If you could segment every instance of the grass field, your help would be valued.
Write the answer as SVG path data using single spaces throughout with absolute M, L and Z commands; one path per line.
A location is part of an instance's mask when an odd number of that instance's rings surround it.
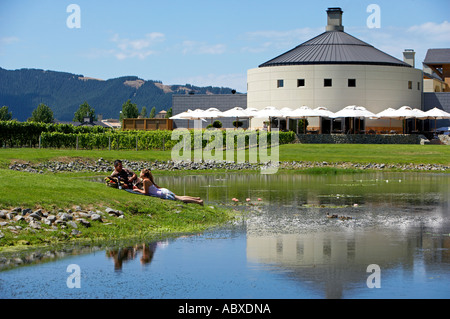
M 363 163 L 370 163 L 401 164 L 405 163 L 422 164 L 441 164 L 445 165 L 450 164 L 450 147 L 445 145 L 403 145 L 357 144 L 287 144 L 279 146 L 279 161 L 317 161 Z M 123 150 L 119 151 L 97 150 L 79 150 L 18 148 L 16 149 L 0 149 L 0 167 L 6 168 L 13 160 L 29 161 L 34 163 L 67 158 L 88 158 L 95 159 L 102 158 L 112 161 L 116 159 L 124 159 L 136 161 L 164 161 L 171 160 L 171 151 L 141 151 Z

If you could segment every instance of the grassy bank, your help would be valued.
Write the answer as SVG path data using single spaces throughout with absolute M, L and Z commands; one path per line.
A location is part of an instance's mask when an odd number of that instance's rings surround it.
M 223 208 L 188 204 L 145 196 L 134 195 L 124 191 L 108 187 L 101 183 L 89 182 L 83 179 L 75 178 L 61 174 L 36 174 L 0 169 L 2 180 L 0 184 L 0 209 L 10 209 L 16 207 L 40 209 L 57 214 L 59 209 L 66 210 L 79 206 L 86 210 L 98 211 L 104 211 L 107 206 L 124 212 L 124 219 L 108 217 L 102 222 L 92 222 L 90 227 L 81 229 L 81 234 L 71 235 L 69 228 L 60 228 L 55 231 L 50 226 L 42 225 L 42 229 L 38 231 L 29 228 L 27 221 L 21 221 L 13 224 L 22 227 L 20 231 L 12 230 L 7 227 L 0 228 L 4 236 L 0 239 L 0 251 L 23 245 L 29 246 L 50 245 L 61 243 L 79 242 L 90 243 L 131 238 L 149 238 L 153 236 L 161 236 L 161 234 L 198 232 L 223 223 L 231 219 L 231 214 Z

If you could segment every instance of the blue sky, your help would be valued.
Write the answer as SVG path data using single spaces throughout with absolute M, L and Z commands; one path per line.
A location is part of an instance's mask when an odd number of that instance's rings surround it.
M 199 0 L 184 1 L 172 0 L 161 1 L 143 0 L 116 1 L 54 0 L 24 0 L 10 1 L 0 0 L 0 67 L 7 69 L 33 68 L 68 72 L 101 79 L 108 79 L 132 74 L 146 80 L 159 80 L 166 84 L 182 84 L 226 86 L 245 93 L 247 71 L 323 32 L 327 23 L 325 10 L 329 7 L 341 7 L 344 12 L 343 19 L 344 31 L 402 60 L 403 49 L 414 49 L 416 53 L 416 67 L 420 68 L 428 48 L 450 48 L 450 0 L 419 1 L 415 0 L 388 1 L 382 0 L 359 1 L 355 0 L 312 1 L 272 0 L 229 0 L 225 1 Z M 373 12 L 366 12 L 369 4 L 377 4 L 380 9 L 380 28 L 368 28 L 367 19 Z M 66 21 L 73 11 L 67 12 L 69 4 L 77 4 L 80 9 L 80 28 L 68 28 Z

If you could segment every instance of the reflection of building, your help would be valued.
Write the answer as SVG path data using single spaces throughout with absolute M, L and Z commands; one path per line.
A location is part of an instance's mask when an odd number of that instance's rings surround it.
M 437 262 L 447 262 L 450 257 L 447 252 L 450 244 L 450 239 L 446 237 L 440 238 L 432 235 L 418 234 L 407 239 L 399 239 L 398 229 L 365 231 L 358 232 L 311 231 L 295 234 L 281 234 L 266 236 L 259 234 L 257 228 L 247 232 L 247 258 L 249 262 L 267 264 L 279 268 L 280 272 L 285 272 L 287 276 L 295 278 L 301 282 L 311 283 L 315 287 L 323 287 L 327 298 L 342 298 L 345 293 L 351 291 L 351 287 L 365 287 L 366 280 L 369 275 L 366 270 L 368 265 L 375 264 L 380 266 L 383 286 L 383 274 L 400 264 L 407 270 L 411 270 L 426 275 L 427 265 Z M 424 249 L 423 259 L 416 257 L 417 249 Z M 436 253 L 436 249 L 441 249 L 440 253 Z
M 405 51 L 405 59 L 408 63 L 397 59 L 354 37 L 343 31 L 342 18 L 343 11 L 339 8 L 329 8 L 327 12 L 328 16 L 328 24 L 325 32 L 282 54 L 262 64 L 257 68 L 248 70 L 247 80 L 248 86 L 248 106 L 260 109 L 270 105 L 280 109 L 287 107 L 294 109 L 304 105 L 314 108 L 323 106 L 328 108 L 331 112 L 336 112 L 349 105 L 360 105 L 365 107 L 373 113 L 378 113 L 389 107 L 396 109 L 407 104 L 413 108 L 421 108 L 422 82 L 422 71 L 413 67 L 414 59 L 410 59 L 410 51 Z M 389 122 L 366 120 L 366 127 L 375 126 L 388 126 Z M 309 120 L 311 126 L 319 127 L 318 118 Z M 262 127 L 262 121 L 253 120 L 251 126 Z

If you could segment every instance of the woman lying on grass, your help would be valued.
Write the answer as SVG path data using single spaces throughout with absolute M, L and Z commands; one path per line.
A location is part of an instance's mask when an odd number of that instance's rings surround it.
M 137 186 L 133 186 L 133 190 L 139 192 L 143 194 L 165 199 L 175 200 L 179 200 L 185 203 L 194 203 L 199 204 L 203 206 L 203 201 L 200 197 L 184 196 L 180 196 L 176 195 L 168 189 L 159 187 L 154 181 L 151 171 L 148 169 L 143 169 L 140 173 L 140 177 L 143 182 L 143 189 L 138 188 Z

